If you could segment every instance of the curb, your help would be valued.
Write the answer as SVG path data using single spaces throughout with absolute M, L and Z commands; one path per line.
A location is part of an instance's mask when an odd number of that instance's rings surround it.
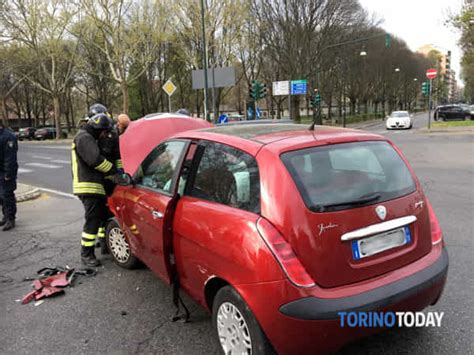
M 27 190 L 16 195 L 16 202 L 19 203 L 32 200 L 37 198 L 41 196 L 41 192 L 40 189 L 32 187 L 28 185 L 20 184 L 17 185 L 21 185 Z
M 428 130 L 427 128 L 422 128 L 418 130 L 419 133 L 426 134 L 445 134 L 445 133 L 470 135 L 474 134 L 474 129 L 465 129 L 467 128 L 461 129 L 446 129 L 448 128 L 432 129 Z

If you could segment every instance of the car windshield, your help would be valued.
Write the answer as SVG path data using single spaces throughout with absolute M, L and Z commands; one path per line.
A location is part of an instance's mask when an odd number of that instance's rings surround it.
M 393 113 L 389 116 L 392 117 L 407 117 L 409 116 L 408 112 L 391 112 Z
M 295 182 L 308 208 L 316 212 L 335 211 L 385 201 L 406 195 L 415 191 L 416 186 L 411 174 L 403 160 L 388 142 L 357 142 L 310 148 L 286 153 L 280 156 Z

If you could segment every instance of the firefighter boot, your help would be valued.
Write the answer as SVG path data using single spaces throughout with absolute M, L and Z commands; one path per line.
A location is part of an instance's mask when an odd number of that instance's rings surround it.
M 3 229 L 2 227 L 2 231 L 7 231 L 13 229 L 15 226 L 15 220 L 13 220 L 7 219 L 4 224 Z
M 99 260 L 97 260 L 94 251 L 94 246 L 90 247 L 81 246 L 81 259 L 82 263 L 86 266 L 94 267 L 96 266 L 100 266 L 101 264 Z

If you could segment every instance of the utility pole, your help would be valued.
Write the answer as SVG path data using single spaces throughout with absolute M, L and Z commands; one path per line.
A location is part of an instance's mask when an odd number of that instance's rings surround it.
M 206 43 L 205 22 L 204 0 L 201 0 L 201 13 L 202 31 L 203 51 L 202 55 L 203 55 L 204 78 L 204 85 L 205 83 L 204 92 L 204 114 L 206 121 L 210 121 L 208 109 L 208 70 L 207 72 L 208 64 L 208 59 Z

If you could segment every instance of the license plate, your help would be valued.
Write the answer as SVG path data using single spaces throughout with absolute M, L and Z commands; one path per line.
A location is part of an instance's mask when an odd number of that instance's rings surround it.
M 353 259 L 358 260 L 400 246 L 407 244 L 411 242 L 411 233 L 409 227 L 405 226 L 397 229 L 379 234 L 366 238 L 352 241 L 352 249 Z

